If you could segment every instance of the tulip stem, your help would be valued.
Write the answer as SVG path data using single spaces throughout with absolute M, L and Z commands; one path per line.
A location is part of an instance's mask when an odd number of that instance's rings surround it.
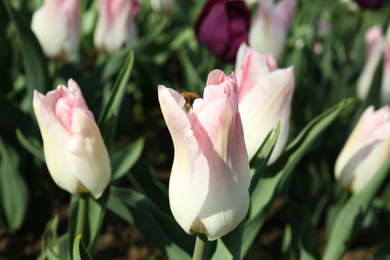
M 84 230 L 84 226 L 86 217 L 87 209 L 88 193 L 81 193 L 79 197 L 78 207 L 77 218 L 76 230 L 75 234 L 76 238 L 79 234 L 82 234 Z
M 192 260 L 202 260 L 203 258 L 204 253 L 205 249 L 205 244 L 206 246 L 207 239 L 204 235 L 200 234 L 198 234 L 196 239 L 194 251 Z

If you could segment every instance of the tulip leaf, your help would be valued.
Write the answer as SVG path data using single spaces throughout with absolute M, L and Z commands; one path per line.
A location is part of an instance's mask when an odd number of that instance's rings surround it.
M 338 117 L 342 110 L 347 108 L 353 104 L 353 99 L 347 99 L 332 107 L 311 121 L 285 150 L 276 162 L 266 168 L 253 192 L 251 197 L 249 213 L 245 223 L 243 247 L 241 254 L 241 258 L 243 258 L 257 235 L 276 197 L 287 184 L 292 171 L 303 156 L 313 143 L 330 124 Z
M 107 201 L 110 193 L 110 186 L 104 192 L 102 196 L 97 200 L 93 199 L 90 195 L 86 194 L 80 195 L 85 196 L 84 200 L 87 200 L 86 221 L 84 224 L 84 228 L 82 232 L 85 243 L 86 242 L 88 251 L 93 255 L 100 233 L 106 210 Z M 69 211 L 68 230 L 68 250 L 72 251 L 70 247 L 72 246 L 73 242 L 76 237 L 76 232 L 78 217 L 78 213 L 80 200 L 79 195 L 72 195 L 71 200 Z
M 58 223 L 58 216 L 55 216 L 53 219 L 48 222 L 46 226 L 42 235 L 42 252 L 41 259 L 57 260 L 61 259 L 59 256 L 59 250 L 60 252 L 57 233 Z
M 77 195 L 72 194 L 71 196 L 69 208 L 68 228 L 67 239 L 66 243 L 67 249 L 66 251 L 70 253 L 73 249 L 73 243 L 76 236 L 75 232 L 76 234 L 77 217 L 79 200 L 79 196 Z M 71 254 L 67 254 L 68 258 L 66 259 L 70 260 Z
M 83 242 L 82 238 L 82 234 L 81 234 L 76 237 L 76 238 L 73 245 L 73 259 L 76 260 L 92 260 L 92 258 L 88 252 Z
M 390 158 L 388 158 L 384 164 L 362 191 L 350 197 L 339 213 L 332 228 L 330 236 L 324 255 L 324 260 L 340 259 L 344 252 L 353 241 L 361 228 L 365 216 L 372 204 L 372 202 L 377 192 L 386 179 L 390 169 Z
M 195 240 L 193 236 L 186 234 L 171 216 L 162 211 L 143 194 L 128 189 L 113 187 L 111 187 L 111 191 L 107 206 L 109 210 L 116 214 L 120 217 L 141 230 L 168 259 L 191 259 L 190 255 L 192 252 Z
M 250 194 L 252 194 L 260 179 L 262 173 L 267 165 L 269 159 L 275 146 L 278 136 L 280 132 L 280 123 L 278 123 L 277 127 L 275 130 L 271 130 L 256 154 L 253 158 L 250 163 L 251 165 L 251 169 L 254 169 L 251 179 Z
M 295 255 L 294 259 L 304 259 L 311 260 L 320 259 L 320 253 L 319 246 L 316 235 L 314 226 L 311 222 L 311 216 L 310 212 L 302 207 L 292 200 L 288 200 L 288 209 L 289 207 L 288 215 L 290 220 L 291 230 L 291 244 L 293 251 Z
M 7 11 L 11 19 L 15 24 L 20 42 L 22 53 L 24 66 L 26 71 L 27 83 L 27 91 L 26 104 L 28 104 L 27 111 L 31 112 L 34 117 L 34 113 L 32 107 L 33 91 L 37 90 L 42 93 L 46 93 L 49 88 L 50 84 L 48 71 L 47 66 L 47 61 L 45 57 L 38 41 L 31 29 L 29 24 L 25 20 L 23 15 L 15 10 L 9 3 L 9 1 L 4 1 Z
M 133 52 L 130 52 L 126 61 L 115 83 L 107 103 L 106 103 L 100 116 L 98 122 L 103 138 L 105 142 L 108 147 L 112 140 L 114 135 L 117 123 L 118 116 L 123 97 L 124 97 L 125 91 L 126 86 L 129 79 L 133 64 L 134 58 Z
M 134 186 L 144 194 L 151 200 L 161 209 L 167 214 L 171 214 L 169 203 L 167 187 L 162 184 L 160 180 L 156 178 L 154 169 L 151 165 L 142 159 L 137 161 L 130 173 L 127 175 L 129 179 L 134 185 Z
M 106 189 L 101 197 L 97 201 L 89 195 L 88 208 L 88 230 L 89 234 L 88 247 L 87 247 L 89 252 L 93 253 L 95 249 L 96 245 L 98 241 L 102 225 L 106 211 L 108 198 L 110 193 L 110 186 L 106 188 Z
M 69 233 L 64 233 L 59 239 L 59 249 L 60 257 L 58 257 L 62 260 L 72 260 L 71 255 L 72 255 L 72 251 L 69 251 L 68 241 L 69 235 Z
M 138 160 L 141 155 L 145 143 L 144 138 L 139 138 L 126 147 L 121 147 L 112 152 L 111 158 L 112 170 L 113 173 L 110 181 L 114 181 L 119 179 L 129 171 L 134 165 Z
M 28 140 L 21 131 L 20 129 L 16 129 L 16 134 L 17 138 L 22 146 L 29 152 L 37 158 L 43 162 L 45 162 L 45 159 L 42 146 L 38 145 L 37 142 L 32 141 L 34 140 Z
M 5 145 L 0 137 L 0 140 L 0 195 L 0 210 L 5 219 L 2 221 L 5 221 L 9 232 L 12 233 L 16 231 L 22 224 L 26 214 L 29 200 L 28 192 L 28 188 L 26 183 L 18 171 L 19 163 L 19 155 L 11 146 Z

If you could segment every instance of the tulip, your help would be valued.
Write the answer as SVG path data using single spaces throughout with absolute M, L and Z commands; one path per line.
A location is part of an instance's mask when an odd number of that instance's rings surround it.
M 294 71 L 292 67 L 285 69 L 277 69 L 276 59 L 270 54 L 259 52 L 250 48 L 246 44 L 242 44 L 238 52 L 237 57 L 235 71 L 239 88 L 239 109 L 243 125 L 245 141 L 250 161 L 256 153 L 271 130 L 277 127 L 278 122 L 280 122 L 280 132 L 275 146 L 268 163 L 271 164 L 280 156 L 287 142 L 289 130 L 289 122 L 292 97 L 295 85 Z
M 380 9 L 380 7 L 384 4 L 385 0 L 355 0 L 355 1 L 361 8 L 368 9 L 376 10 Z
M 162 112 L 173 141 L 175 153 L 169 184 L 169 197 L 171 210 L 177 222 L 189 235 L 197 232 L 206 234 L 209 240 L 214 240 L 226 234 L 235 228 L 243 219 L 246 215 L 249 207 L 249 197 L 250 173 L 247 155 L 243 135 L 240 115 L 238 111 L 238 88 L 234 75 L 226 76 L 222 71 L 214 70 L 209 74 L 203 98 L 196 99 L 187 113 L 185 106 L 186 100 L 176 91 L 160 85 L 158 89 L 159 100 Z
M 335 177 L 343 187 L 354 193 L 361 191 L 378 171 L 386 160 L 390 155 L 390 106 L 385 106 L 374 112 L 374 107 L 370 105 L 363 113 L 354 129 L 348 139 L 336 161 L 335 168 Z
M 137 28 L 135 22 L 135 17 L 138 12 L 139 4 L 134 0 L 98 0 L 99 10 L 99 16 L 94 35 L 94 44 L 96 48 L 109 55 L 110 55 L 119 50 L 123 44 L 130 44 L 136 40 L 137 36 Z
M 42 48 L 45 55 L 50 58 L 59 59 L 65 61 L 69 61 L 73 59 L 78 52 L 80 39 L 79 32 L 80 34 L 80 19 L 79 0 L 44 0 L 43 6 L 39 9 L 35 11 L 32 18 L 31 27 L 32 30 L 36 36 Z
M 76 82 L 71 79 L 68 82 L 68 88 L 62 85 L 58 86 L 56 90 L 49 91 L 46 96 L 34 90 L 33 107 L 42 136 L 45 159 L 49 171 L 55 183 L 61 188 L 72 194 L 89 193 L 96 199 L 100 197 L 110 181 L 111 173 L 111 168 L 108 153 L 98 127 L 96 123 L 93 115 L 87 106 L 83 97 L 80 89 Z
M 174 5 L 174 0 L 151 0 L 151 5 L 152 9 L 156 12 L 161 12 L 167 14 L 171 14 L 173 13 Z
M 272 0 L 258 0 L 258 10 L 257 15 L 250 28 L 249 35 L 249 45 L 250 47 L 262 52 L 269 52 L 279 59 L 282 55 L 286 38 L 291 22 L 296 10 L 296 0 L 285 0 L 279 1 L 274 7 Z
M 386 104 L 390 104 L 390 43 L 385 49 L 385 54 L 383 72 L 382 76 L 381 91 L 380 97 L 381 99 L 381 103 L 382 105 Z
M 379 64 L 382 57 L 385 56 L 384 63 L 380 95 L 380 101 L 382 105 L 386 104 L 390 104 L 390 68 L 389 53 L 390 43 L 387 42 L 383 35 L 382 28 L 375 26 L 368 29 L 365 34 L 366 51 L 367 55 L 366 62 L 357 83 L 357 95 L 360 100 L 364 100 L 366 99 L 372 83 L 375 72 Z
M 251 15 L 250 11 L 243 1 L 237 0 L 209 0 L 205 5 L 195 24 L 195 30 L 198 40 L 209 49 L 211 53 L 220 58 L 225 62 L 234 62 L 238 48 L 243 42 L 248 43 L 248 35 Z

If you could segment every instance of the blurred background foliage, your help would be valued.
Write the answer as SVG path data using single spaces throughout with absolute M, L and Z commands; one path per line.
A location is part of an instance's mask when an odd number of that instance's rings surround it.
M 65 63 L 45 58 L 36 39 L 30 29 L 32 13 L 41 6 L 43 0 L 1 0 L 0 8 L 0 122 L 0 240 L 12 241 L 13 237 L 34 233 L 34 239 L 38 240 L 48 221 L 66 207 L 70 195 L 55 186 L 46 168 L 42 154 L 40 134 L 32 108 L 32 92 L 34 88 L 44 93 L 72 78 L 79 83 L 86 101 L 94 116 L 98 118 L 130 50 L 134 52 L 134 63 L 129 81 L 127 82 L 111 150 L 111 159 L 119 164 L 126 154 L 122 149 L 128 149 L 132 161 L 112 182 L 118 187 L 129 187 L 144 194 L 154 202 L 162 212 L 170 213 L 167 197 L 167 188 L 169 173 L 173 158 L 173 146 L 159 107 L 157 96 L 157 85 L 164 85 L 175 89 L 196 92 L 201 96 L 209 72 L 217 67 L 227 73 L 234 70 L 234 64 L 226 64 L 211 55 L 207 49 L 198 43 L 194 31 L 194 23 L 206 0 L 176 0 L 174 14 L 166 15 L 152 11 L 149 0 L 139 0 L 140 10 L 136 18 L 139 36 L 137 41 L 109 57 L 95 49 L 93 45 L 93 34 L 97 17 L 97 3 L 91 0 L 81 0 L 82 22 L 80 51 L 73 63 Z M 385 31 L 390 19 L 390 2 L 378 11 L 363 11 L 349 1 L 331 0 L 299 0 L 297 9 L 287 40 L 283 57 L 278 62 L 278 68 L 294 67 L 296 81 L 290 124 L 290 141 L 294 139 L 311 120 L 329 108 L 346 98 L 356 96 L 356 83 L 365 62 L 364 34 L 367 28 L 378 24 Z M 365 105 L 356 103 L 352 111 L 340 116 L 310 147 L 293 171 L 292 178 L 283 190 L 282 214 L 284 219 L 281 226 L 286 244 L 293 230 L 307 222 L 313 227 L 319 250 L 323 250 L 336 216 L 349 195 L 335 182 L 333 171 L 336 159 Z M 363 232 L 354 246 L 373 253 L 373 247 L 378 255 L 388 255 L 388 238 L 390 223 L 390 186 L 385 182 L 364 220 Z M 8 246 L 0 247 L 0 259 L 3 254 L 8 259 L 23 259 L 19 248 L 11 249 L 13 243 L 7 242 Z M 292 243 L 266 259 L 279 259 L 282 254 L 289 259 L 290 250 L 300 251 L 299 245 Z M 118 220 L 114 214 L 108 214 L 105 227 Z M 160 258 L 162 253 L 155 253 L 149 259 Z M 29 151 L 20 143 L 28 141 Z M 256 9 L 254 4 L 252 10 L 254 15 Z M 139 218 L 134 225 L 141 223 Z

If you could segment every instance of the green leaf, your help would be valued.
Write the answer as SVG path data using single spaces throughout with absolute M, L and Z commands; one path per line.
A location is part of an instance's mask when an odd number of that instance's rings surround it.
M 73 260 L 71 259 L 72 253 L 72 251 L 70 251 L 71 247 L 68 244 L 68 232 L 64 234 L 59 238 L 59 245 L 60 259 L 63 260 Z
M 261 146 L 256 154 L 252 159 L 250 163 L 253 174 L 252 175 L 250 189 L 249 188 L 250 194 L 252 194 L 260 179 L 262 173 L 267 165 L 269 159 L 271 155 L 279 135 L 280 131 L 280 123 L 278 123 L 277 128 L 269 133 Z
M 390 168 L 390 159 L 389 157 L 372 179 L 363 190 L 358 193 L 353 195 L 347 202 L 338 215 L 332 228 L 331 234 L 324 254 L 324 260 L 340 259 L 347 248 L 351 245 L 361 228 L 365 216 L 368 211 L 377 192 L 385 180 Z
M 16 11 L 9 3 L 9 1 L 4 1 L 7 11 L 11 19 L 14 23 L 16 27 L 21 46 L 24 66 L 26 71 L 27 83 L 27 101 L 28 105 L 27 109 L 34 115 L 33 109 L 32 109 L 33 91 L 37 90 L 42 93 L 46 93 L 49 89 L 50 84 L 48 71 L 47 68 L 47 61 L 45 57 L 38 41 L 31 29 L 29 24 L 25 20 L 22 14 Z
M 195 241 L 193 235 L 192 237 L 185 233 L 172 217 L 162 211 L 142 194 L 128 189 L 112 187 L 107 206 L 109 210 L 116 214 L 120 217 L 141 230 L 168 259 L 191 259 L 190 255 L 192 252 Z
M 139 138 L 133 142 L 129 145 L 124 147 L 121 146 L 112 153 L 111 158 L 112 170 L 113 173 L 110 181 L 114 181 L 120 179 L 124 175 L 129 172 L 129 171 L 134 165 L 138 160 L 141 155 L 145 143 L 144 138 Z
M 94 251 L 99 238 L 101 229 L 106 211 L 108 198 L 110 193 L 110 186 L 106 188 L 106 189 L 102 196 L 97 200 L 90 196 L 88 202 L 88 220 L 87 218 L 88 226 L 89 237 L 88 244 L 88 250 L 92 255 Z
M 87 200 L 86 221 L 84 225 L 83 236 L 86 243 L 88 251 L 93 255 L 100 233 L 106 210 L 107 202 L 110 192 L 110 185 L 104 192 L 102 196 L 97 200 L 96 200 L 91 196 L 87 194 L 87 198 L 84 198 Z M 72 195 L 71 200 L 69 211 L 68 230 L 68 249 L 70 250 L 76 235 L 78 209 L 78 205 L 80 200 L 79 195 Z
M 276 197 L 287 184 L 291 173 L 300 160 L 313 143 L 330 124 L 338 117 L 342 110 L 347 108 L 353 104 L 352 99 L 347 99 L 332 107 L 311 121 L 285 150 L 276 162 L 266 168 L 252 194 L 250 204 L 249 212 L 245 223 L 244 238 L 241 255 L 241 258 L 243 258 L 257 235 Z
M 167 214 L 171 214 L 169 203 L 168 195 L 168 191 L 165 185 L 164 186 L 156 176 L 154 169 L 149 163 L 140 158 L 134 166 L 129 174 L 127 175 L 129 179 L 134 185 L 134 186 L 144 194 L 151 200 L 161 209 Z
M 59 254 L 60 249 L 59 248 L 58 238 L 57 234 L 58 222 L 58 218 L 56 215 L 53 219 L 48 222 L 42 235 L 42 258 L 45 259 L 54 260 L 58 260 L 60 259 Z
M 288 200 L 288 205 L 289 209 L 288 214 L 290 221 L 292 236 L 291 244 L 293 251 L 295 254 L 295 259 L 310 260 L 320 259 L 320 252 L 314 226 L 311 222 L 311 217 L 310 213 L 292 200 Z
M 0 196 L 1 206 L 4 212 L 5 220 L 7 223 L 8 231 L 11 233 L 15 232 L 22 224 L 26 214 L 29 199 L 28 188 L 24 180 L 20 175 L 18 171 L 19 161 L 19 154 L 10 146 L 6 146 L 0 137 L 0 153 L 1 157 L 0 166 Z
M 126 61 L 115 83 L 112 91 L 108 101 L 105 105 L 101 114 L 98 121 L 103 138 L 105 142 L 108 147 L 112 140 L 114 135 L 121 104 L 125 93 L 125 89 L 130 76 L 133 64 L 134 58 L 133 52 L 130 52 Z
M 76 233 L 77 217 L 79 198 L 79 196 L 77 195 L 72 194 L 71 197 L 69 208 L 69 213 L 67 239 L 66 244 L 64 241 L 62 245 L 66 245 L 67 247 L 67 254 L 68 258 L 66 259 L 70 260 L 71 255 L 70 252 L 73 252 L 72 247 L 75 237 L 76 239 Z M 60 248 L 63 249 L 63 248 L 64 247 Z
M 45 162 L 45 159 L 42 146 L 38 145 L 37 142 L 31 141 L 33 140 L 28 140 L 23 134 L 20 129 L 16 129 L 16 134 L 17 138 L 22 146 L 29 152 L 37 158 L 43 162 Z
M 79 234 L 74 241 L 73 248 L 73 259 L 76 260 L 92 260 L 92 258 L 89 254 L 83 242 L 82 238 L 82 234 Z

